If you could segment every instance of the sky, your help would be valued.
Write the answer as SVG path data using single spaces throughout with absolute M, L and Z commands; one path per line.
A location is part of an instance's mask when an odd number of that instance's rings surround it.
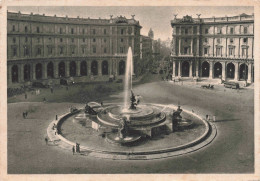
M 147 36 L 150 28 L 154 31 L 154 35 L 155 39 L 167 40 L 166 39 L 171 37 L 172 29 L 170 23 L 171 20 L 174 19 L 174 14 L 178 14 L 176 18 L 181 18 L 186 15 L 196 18 L 198 16 L 195 14 L 201 14 L 201 18 L 221 17 L 226 16 L 235 16 L 243 13 L 250 14 L 254 13 L 254 7 L 249 7 L 245 6 L 241 7 L 237 6 L 222 6 L 218 7 L 214 6 L 210 7 L 204 6 L 195 6 L 191 7 L 187 6 L 136 6 L 101 6 L 97 7 L 91 6 L 51 6 L 47 7 L 43 6 L 35 7 L 37 6 L 18 6 L 20 7 L 9 6 L 8 11 L 12 12 L 16 12 L 20 11 L 21 13 L 30 14 L 31 12 L 35 14 L 43 14 L 51 16 L 55 15 L 64 17 L 64 16 L 68 15 L 68 17 L 75 17 L 79 16 L 85 18 L 110 18 L 110 14 L 114 17 L 121 15 L 131 19 L 131 15 L 135 14 L 135 19 L 139 21 L 142 27 L 141 34 Z

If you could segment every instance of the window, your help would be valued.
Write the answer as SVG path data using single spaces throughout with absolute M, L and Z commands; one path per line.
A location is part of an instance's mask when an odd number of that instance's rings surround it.
M 233 38 L 230 38 L 230 43 L 233 43 Z
M 13 43 L 16 43 L 16 38 L 13 38 Z
M 204 41 L 206 44 L 208 42 L 208 38 L 205 38 Z
M 94 28 L 92 31 L 92 34 L 96 34 L 96 32 Z
M 248 49 L 246 48 L 242 48 L 242 57 L 247 57 L 248 55 Z
M 28 42 L 28 37 L 25 37 L 25 42 Z
M 188 34 L 188 29 L 186 27 L 185 32 L 185 34 Z
M 216 56 L 220 56 L 221 54 L 221 49 L 222 48 L 218 47 L 216 49 Z
M 60 47 L 60 55 L 64 54 L 63 53 L 63 47 Z
M 71 34 L 74 34 L 74 30 L 75 29 L 71 28 Z
M 85 34 L 85 29 L 83 29 L 82 32 L 82 34 Z
M 12 31 L 15 31 L 15 25 L 12 26 Z
M 37 48 L 37 55 L 41 55 L 41 48 Z
M 75 54 L 75 47 L 71 47 L 71 53 L 72 55 Z
M 26 25 L 25 28 L 25 32 L 28 32 L 28 29 Z
M 85 48 L 83 46 L 82 48 L 82 54 L 86 53 L 85 52 Z
M 16 56 L 17 54 L 17 48 L 15 46 L 13 49 L 13 56 Z
M 204 55 L 208 54 L 208 48 L 204 48 Z
M 63 42 L 63 40 L 64 39 L 60 38 L 60 42 Z
M 40 29 L 41 28 L 37 27 L 37 33 L 40 33 Z
M 60 28 L 59 32 L 60 30 L 60 34 L 62 34 L 62 28 Z
M 222 34 L 222 30 L 221 27 L 217 27 L 217 34 Z
M 248 28 L 246 27 L 244 27 L 244 34 L 247 34 L 248 32 Z
M 243 43 L 247 43 L 248 42 L 248 38 L 243 38 Z
M 229 48 L 229 56 L 234 55 L 234 48 Z
M 96 47 L 94 45 L 93 49 L 93 53 L 96 53 Z
M 52 53 L 52 47 L 48 47 L 48 54 L 51 55 Z
M 121 38 L 121 42 L 124 42 L 124 40 L 125 39 Z
M 104 39 L 104 43 L 106 43 L 106 39 Z
M 71 42 L 74 43 L 74 38 L 73 39 L 72 37 Z
M 187 55 L 188 53 L 188 47 L 184 47 L 184 54 Z
M 230 29 L 230 34 L 234 34 L 234 28 L 232 26 Z
M 217 43 L 221 43 L 221 39 L 219 38 L 217 38 Z
M 124 53 L 124 47 L 120 47 L 120 53 Z
M 105 46 L 104 51 L 104 53 L 107 53 L 107 48 Z
M 40 43 L 40 38 L 37 38 L 37 42 Z
M 85 42 L 85 38 L 84 37 L 82 41 Z
M 208 32 L 208 28 L 205 29 L 205 34 L 208 34 L 209 30 Z
M 106 34 L 107 33 L 105 28 L 104 30 L 104 34 Z
M 49 39 L 50 43 L 52 39 L 51 38 L 50 36 Z
M 29 49 L 26 45 L 24 48 L 24 56 L 29 56 Z
M 93 38 L 93 42 L 96 42 L 96 40 L 97 39 Z
M 121 35 L 125 34 L 124 33 L 124 29 L 121 29 Z

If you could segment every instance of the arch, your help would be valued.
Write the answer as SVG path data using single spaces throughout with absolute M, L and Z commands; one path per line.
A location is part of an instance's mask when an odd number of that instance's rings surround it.
M 222 75 L 222 64 L 220 62 L 216 62 L 214 65 L 214 78 L 220 78 Z
M 82 61 L 80 64 L 80 75 L 83 76 L 87 75 L 87 65 L 86 61 Z
M 65 77 L 65 64 L 63 61 L 59 63 L 58 68 L 59 77 Z
M 124 75 L 125 73 L 125 61 L 121 60 L 120 59 L 119 66 L 119 75 Z
M 240 79 L 245 80 L 249 79 L 248 78 L 248 66 L 244 63 L 240 65 L 239 74 Z
M 91 62 L 91 72 L 93 75 L 97 75 L 98 73 L 98 64 L 96 60 L 95 60 Z
M 202 77 L 209 77 L 210 66 L 208 62 L 206 61 L 205 60 L 202 64 Z
M 103 62 L 102 60 L 102 75 L 108 75 L 108 63 L 105 59 Z
M 76 65 L 75 61 L 71 61 L 69 65 L 70 67 L 70 76 L 72 77 L 76 76 Z
M 47 77 L 50 78 L 54 78 L 54 66 L 52 62 L 49 62 L 47 65 Z
M 36 64 L 35 68 L 36 78 L 37 80 L 42 78 L 42 65 L 43 64 L 40 63 Z
M 30 72 L 31 74 L 31 68 L 30 64 L 25 64 L 24 67 L 24 81 L 30 81 L 31 77 Z
M 12 68 L 12 82 L 18 82 L 18 66 L 17 65 L 13 65 Z
M 181 66 L 182 70 L 182 77 L 189 77 L 189 72 L 190 74 L 189 70 L 190 72 L 189 68 L 190 70 L 190 65 L 188 61 L 184 61 L 183 63 L 182 61 L 182 68 Z
M 228 63 L 227 66 L 227 78 L 234 79 L 235 69 L 235 67 L 233 63 Z

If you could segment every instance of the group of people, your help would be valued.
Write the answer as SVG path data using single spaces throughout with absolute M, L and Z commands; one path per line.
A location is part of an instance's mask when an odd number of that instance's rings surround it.
M 76 153 L 74 152 L 79 153 L 80 153 L 80 144 L 78 143 L 76 143 L 76 150 L 74 145 L 72 148 L 73 155 Z

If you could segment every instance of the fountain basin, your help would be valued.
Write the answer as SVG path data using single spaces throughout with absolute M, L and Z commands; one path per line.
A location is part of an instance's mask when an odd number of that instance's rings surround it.
M 140 129 L 142 130 L 149 127 L 153 127 L 162 123 L 166 120 L 166 116 L 165 113 L 161 112 L 156 106 L 146 105 L 145 104 L 139 106 L 135 109 L 127 111 L 123 110 L 124 105 L 117 105 L 108 107 L 99 112 L 97 116 L 98 121 L 104 126 L 106 127 L 119 128 L 120 126 L 120 120 L 124 117 L 128 118 L 127 119 L 127 124 L 128 128 L 136 130 Z

